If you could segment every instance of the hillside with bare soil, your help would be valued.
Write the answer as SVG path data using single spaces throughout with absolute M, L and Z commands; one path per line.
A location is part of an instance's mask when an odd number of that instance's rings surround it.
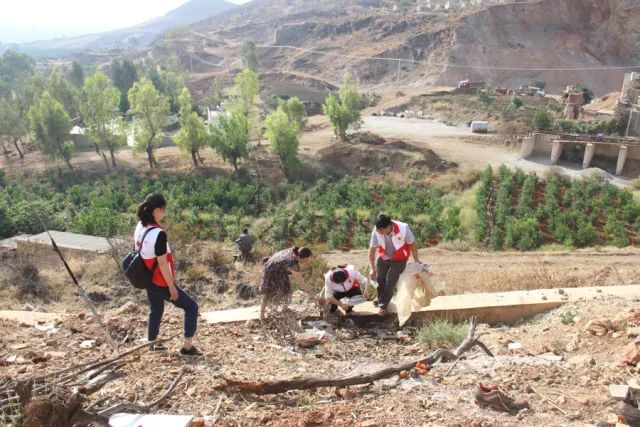
M 416 10 L 414 6 L 404 11 L 394 10 L 392 1 L 298 1 L 256 0 L 245 6 L 202 22 L 191 28 L 189 32 L 194 41 L 207 40 L 207 48 L 192 54 L 200 77 L 227 73 L 231 68 L 239 68 L 238 53 L 243 40 L 253 38 L 259 47 L 262 71 L 278 70 L 282 73 L 294 73 L 299 77 L 306 75 L 327 83 L 339 81 L 345 72 L 354 71 L 365 86 L 401 82 L 403 86 L 436 84 L 450 86 L 465 78 L 490 80 L 493 84 L 512 87 L 544 80 L 550 90 L 557 91 L 572 83 L 579 82 L 592 88 L 599 95 L 618 89 L 626 66 L 640 62 L 639 4 L 630 0 L 546 0 L 524 3 L 486 4 L 473 8 L 452 7 L 448 10 Z M 224 59 L 215 66 L 200 58 L 208 55 Z

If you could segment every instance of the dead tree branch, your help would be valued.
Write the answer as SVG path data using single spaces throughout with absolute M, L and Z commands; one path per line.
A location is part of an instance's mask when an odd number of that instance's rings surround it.
M 292 390 L 304 390 L 322 387 L 343 387 L 369 383 L 394 376 L 403 371 L 407 371 L 415 367 L 417 363 L 424 363 L 431 366 L 442 361 L 456 361 L 462 354 L 476 346 L 480 347 L 488 356 L 494 356 L 483 343 L 474 335 L 478 322 L 477 316 L 472 316 L 469 321 L 469 330 L 467 338 L 453 351 L 446 349 L 438 349 L 425 358 L 390 367 L 370 373 L 338 378 L 308 377 L 298 377 L 287 380 L 276 381 L 254 382 L 225 378 L 224 382 L 215 386 L 216 390 L 228 390 L 261 395 L 268 394 L 276 394 Z
M 141 405 L 129 402 L 122 402 L 98 412 L 97 415 L 106 417 L 124 411 L 130 411 L 140 413 L 146 413 L 166 399 L 169 398 L 187 370 L 183 368 L 174 380 L 165 393 L 157 399 L 145 405 Z

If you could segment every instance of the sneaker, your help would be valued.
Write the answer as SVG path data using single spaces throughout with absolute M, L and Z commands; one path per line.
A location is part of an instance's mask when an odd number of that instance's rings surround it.
M 189 349 L 182 348 L 179 353 L 181 357 L 199 357 L 203 356 L 203 353 L 198 350 L 195 346 L 193 346 Z
M 475 400 L 478 405 L 487 407 L 512 414 L 516 414 L 521 410 L 529 407 L 529 402 L 522 400 L 515 400 L 504 393 L 498 388 L 490 387 L 486 387 L 481 384 L 479 384 L 475 392 Z

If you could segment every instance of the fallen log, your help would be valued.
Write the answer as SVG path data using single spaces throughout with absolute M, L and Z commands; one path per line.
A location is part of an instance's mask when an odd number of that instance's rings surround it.
M 428 356 L 421 359 L 382 369 L 374 372 L 339 378 L 311 377 L 296 377 L 288 380 L 272 381 L 261 381 L 255 382 L 228 378 L 224 378 L 222 383 L 213 387 L 217 390 L 247 393 L 260 395 L 281 393 L 292 390 L 305 390 L 323 387 L 343 387 L 370 383 L 396 375 L 403 371 L 407 371 L 415 367 L 417 363 L 424 363 L 430 366 L 442 361 L 454 361 L 458 359 L 467 351 L 476 346 L 480 347 L 487 355 L 493 357 L 491 351 L 474 335 L 478 322 L 477 316 L 472 316 L 469 320 L 469 329 L 467 337 L 456 349 L 452 350 L 439 348 Z

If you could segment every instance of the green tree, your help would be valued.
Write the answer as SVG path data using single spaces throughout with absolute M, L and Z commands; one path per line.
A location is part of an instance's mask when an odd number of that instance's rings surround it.
M 199 153 L 201 149 L 205 147 L 208 141 L 208 136 L 203 122 L 197 114 L 198 113 L 192 111 L 192 99 L 188 89 L 184 87 L 179 98 L 180 106 L 180 111 L 179 115 L 180 123 L 180 129 L 175 136 L 174 140 L 177 146 L 183 150 L 191 154 L 194 165 L 198 167 L 198 160 L 202 165 L 203 163 Z
M 533 119 L 535 130 L 543 131 L 550 130 L 552 126 L 551 119 L 549 113 L 543 110 L 538 110 L 534 115 Z
M 131 105 L 131 112 L 134 117 L 135 147 L 136 151 L 147 153 L 150 168 L 159 167 L 158 163 L 154 156 L 154 151 L 159 144 L 162 138 L 162 129 L 168 124 L 169 108 L 169 103 L 166 97 L 155 88 L 150 80 L 143 77 L 140 81 L 135 83 L 128 94 L 128 98 Z
M 37 148 L 44 154 L 49 156 L 53 160 L 60 158 L 64 160 L 69 169 L 73 169 L 70 161 L 72 156 L 74 147 L 72 142 L 69 138 L 69 133 L 72 127 L 70 118 L 68 114 L 64 109 L 61 103 L 56 100 L 46 91 L 34 106 L 29 111 L 29 116 L 31 128 Z
M 152 67 L 149 71 L 148 76 L 158 91 L 167 97 L 170 103 L 170 109 L 171 113 L 178 113 L 180 106 L 179 98 L 182 90 L 186 85 L 186 80 L 185 76 L 176 72 L 164 70 L 157 71 L 156 67 Z
M 212 87 L 212 91 L 211 100 L 214 106 L 219 107 L 224 99 L 224 86 L 222 80 L 220 76 L 216 76 L 213 83 Z
M 235 171 L 238 172 L 238 159 L 247 157 L 249 153 L 249 146 L 250 138 L 248 128 L 247 118 L 242 114 L 236 111 L 231 113 L 230 117 L 221 117 L 219 128 L 212 127 L 210 141 L 211 145 L 225 161 L 231 161 Z
M 254 40 L 246 39 L 243 44 L 240 53 L 243 65 L 246 68 L 248 68 L 257 73 L 259 59 L 256 50 L 256 46 Z
M 106 74 L 98 72 L 85 81 L 83 88 L 83 97 L 82 110 L 88 129 L 87 136 L 92 140 L 95 145 L 96 152 L 100 152 L 100 148 L 106 148 L 110 154 L 112 166 L 116 168 L 116 163 L 114 153 L 118 148 L 125 144 L 126 137 L 118 125 L 119 117 L 118 118 L 120 98 L 120 93 L 117 88 L 111 85 Z
M 19 147 L 18 142 L 26 132 L 27 123 L 23 119 L 25 118 L 21 115 L 20 106 L 18 103 L 9 101 L 5 99 L 0 99 L 0 137 L 3 141 L 3 147 L 5 139 L 9 143 L 13 144 L 21 159 L 23 159 L 24 155 Z
M 300 128 L 298 124 L 288 116 L 283 108 L 279 108 L 267 118 L 265 122 L 266 131 L 265 136 L 270 144 L 270 150 L 279 157 L 285 175 L 289 177 L 292 169 L 297 166 L 299 162 L 297 157 L 299 145 L 298 137 L 300 132 Z
M 138 73 L 135 65 L 131 61 L 125 60 L 114 60 L 111 64 L 110 76 L 115 86 L 121 92 L 120 105 L 120 110 L 123 114 L 129 111 L 130 107 L 128 96 L 129 91 L 138 79 Z
M 347 131 L 351 128 L 358 128 L 361 123 L 360 109 L 362 101 L 362 95 L 359 90 L 357 83 L 348 74 L 344 77 L 342 85 L 337 96 L 332 94 L 327 98 L 323 107 L 323 112 L 329 119 L 333 126 L 334 132 L 344 142 L 347 138 Z
M 443 222 L 443 239 L 446 241 L 452 241 L 460 237 L 461 231 L 461 227 L 460 216 L 461 208 L 457 206 L 451 206 L 448 210 Z
M 11 217 L 8 212 L 7 206 L 3 204 L 0 207 L 0 238 L 7 238 L 13 236 L 15 231 L 13 222 Z
M 78 118 L 80 114 L 80 91 L 68 81 L 63 74 L 55 70 L 49 77 L 47 86 L 49 92 L 52 97 L 62 104 L 63 107 L 72 119 Z
M 70 82 L 78 88 L 82 88 L 85 82 L 85 72 L 82 66 L 76 61 L 73 61 L 71 70 L 69 74 L 69 78 Z
M 234 98 L 234 102 L 231 109 L 243 115 L 247 120 L 248 125 L 249 118 L 253 112 L 257 97 L 260 89 L 259 78 L 257 73 L 249 68 L 245 68 L 242 72 L 235 77 L 232 92 Z
M 14 89 L 18 82 L 23 80 L 33 74 L 35 65 L 35 61 L 25 54 L 12 50 L 5 51 L 0 59 L 0 80 L 6 81 L 8 87 Z
M 287 100 L 282 100 L 282 99 L 278 101 L 278 107 L 283 109 L 291 121 L 295 123 L 301 131 L 306 124 L 306 120 L 307 116 L 305 107 L 301 100 L 297 97 L 294 97 Z

